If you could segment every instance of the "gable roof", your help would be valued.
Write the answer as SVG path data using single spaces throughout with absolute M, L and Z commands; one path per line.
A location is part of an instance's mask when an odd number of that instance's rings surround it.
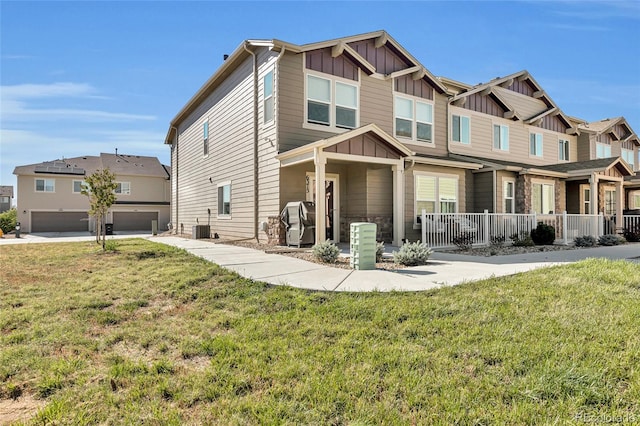
M 617 117 L 615 118 L 608 118 L 593 122 L 583 122 L 578 125 L 579 130 L 597 135 L 610 132 L 610 131 L 614 133 L 616 138 L 624 141 L 629 140 L 634 142 L 640 146 L 640 140 L 637 135 L 628 123 L 624 117 Z M 624 125 L 629 131 L 629 135 L 619 135 L 613 132 L 613 127 L 617 125 Z
M 128 175 L 170 178 L 170 167 L 161 164 L 156 157 L 116 154 L 102 153 L 98 156 L 85 156 L 62 159 L 21 166 L 17 166 L 14 170 L 14 175 L 50 174 L 85 176 L 89 175 L 100 169 L 109 168 L 116 176 L 121 175 Z
M 177 127 L 195 108 L 207 96 L 243 61 L 248 57 L 252 48 L 261 47 L 266 47 L 278 52 L 288 51 L 295 53 L 301 53 L 324 48 L 332 48 L 332 56 L 344 55 L 367 73 L 381 79 L 387 79 L 395 77 L 400 74 L 413 73 L 416 79 L 424 79 L 440 93 L 448 93 L 447 87 L 434 75 L 384 30 L 372 32 L 324 41 L 299 45 L 276 39 L 254 40 L 249 39 L 242 42 L 176 115 L 171 121 L 165 139 L 165 144 L 170 144 L 177 130 Z M 374 39 L 376 48 L 386 46 L 397 55 L 409 64 L 408 68 L 400 72 L 385 75 L 378 72 L 375 66 L 368 61 L 352 48 L 349 44 L 355 42 Z

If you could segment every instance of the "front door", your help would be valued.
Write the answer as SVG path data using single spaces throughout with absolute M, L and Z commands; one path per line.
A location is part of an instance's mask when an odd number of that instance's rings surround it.
M 325 220 L 326 226 L 326 239 L 335 242 L 339 242 L 339 199 L 338 176 L 327 174 L 325 182 L 325 192 L 326 196 L 325 203 L 325 209 L 327 216 Z M 311 173 L 307 175 L 307 182 L 306 195 L 307 201 L 311 201 L 316 202 L 315 183 L 316 182 L 314 174 Z

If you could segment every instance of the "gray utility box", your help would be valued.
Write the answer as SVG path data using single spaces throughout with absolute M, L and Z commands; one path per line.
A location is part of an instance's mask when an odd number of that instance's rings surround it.
M 296 201 L 287 203 L 285 207 L 282 211 L 280 217 L 285 227 L 286 245 L 291 246 L 313 245 L 315 242 L 315 203 L 307 201 Z
M 196 226 L 192 226 L 192 238 L 195 239 L 209 239 L 210 237 L 210 226 L 208 225 L 194 225 Z
M 377 227 L 375 223 L 369 223 L 357 222 L 350 225 L 350 266 L 355 269 L 360 270 L 366 270 L 375 269 L 376 265 L 376 237 Z

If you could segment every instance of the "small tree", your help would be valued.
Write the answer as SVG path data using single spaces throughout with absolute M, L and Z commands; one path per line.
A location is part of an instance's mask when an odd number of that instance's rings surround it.
M 88 196 L 90 204 L 89 214 L 95 218 L 96 224 L 96 242 L 99 243 L 102 236 L 102 241 L 103 251 L 105 248 L 105 239 L 104 224 L 107 211 L 116 200 L 115 190 L 117 186 L 115 179 L 115 175 L 107 168 L 97 171 L 86 178 L 82 187 L 81 193 Z

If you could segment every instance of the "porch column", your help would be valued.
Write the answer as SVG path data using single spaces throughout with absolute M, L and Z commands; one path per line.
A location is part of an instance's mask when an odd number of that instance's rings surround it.
M 392 244 L 396 246 L 402 245 L 402 240 L 404 237 L 404 160 L 401 159 L 397 164 L 392 166 L 393 178 L 393 239 Z
M 325 185 L 326 175 L 325 170 L 326 160 L 320 148 L 315 148 L 314 151 L 315 177 L 316 207 L 315 243 L 320 243 L 326 241 L 326 196 Z
M 615 183 L 616 193 L 616 198 L 617 196 L 616 205 L 616 232 L 621 233 L 624 227 L 623 208 L 624 199 L 623 182 L 619 181 Z
M 599 199 L 598 182 L 598 177 L 594 174 L 592 174 L 589 179 L 590 187 L 590 214 L 594 215 L 598 214 Z

